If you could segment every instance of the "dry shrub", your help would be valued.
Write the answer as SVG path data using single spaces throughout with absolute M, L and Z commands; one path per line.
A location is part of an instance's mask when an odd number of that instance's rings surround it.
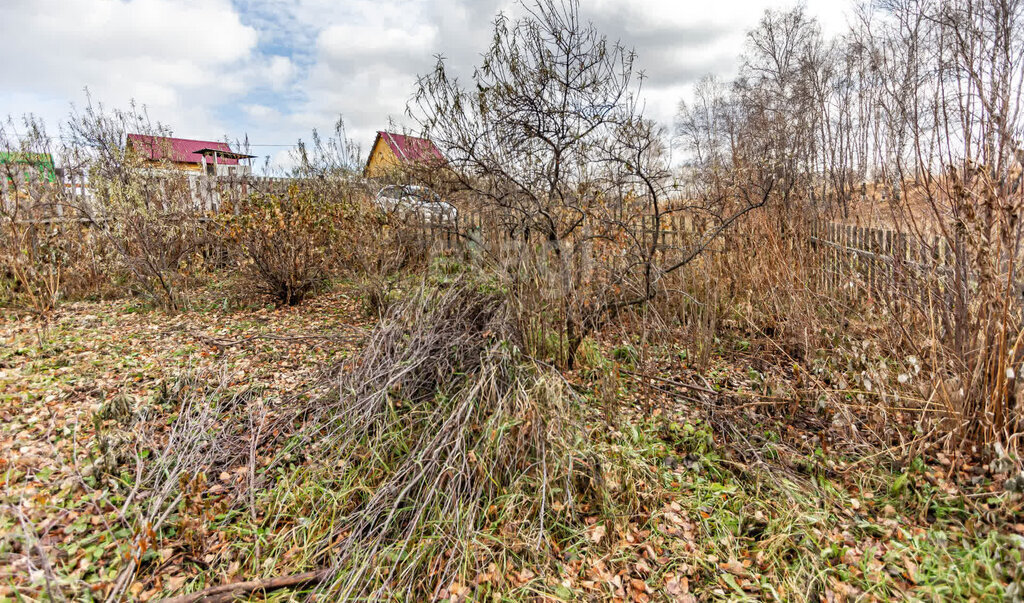
M 898 446 L 916 439 L 916 420 L 931 410 L 916 394 L 896 378 L 905 370 L 896 363 L 911 354 L 903 339 L 886 330 L 892 316 L 876 294 L 885 286 L 881 269 L 872 289 L 865 274 L 867 264 L 854 264 L 835 256 L 833 248 L 818 240 L 814 222 L 799 211 L 777 208 L 750 217 L 722 238 L 722 245 L 695 262 L 692 270 L 665 280 L 667 292 L 655 305 L 660 315 L 680 321 L 691 360 L 699 369 L 708 368 L 711 353 L 738 349 L 736 360 L 757 371 L 754 379 L 773 402 L 762 407 L 765 412 L 806 413 L 828 418 L 830 437 L 852 447 Z
M 113 261 L 111 250 L 105 240 L 92 229 L 75 222 L 59 222 L 20 223 L 7 222 L 0 237 L 0 265 L 5 266 L 0 273 L 0 303 L 25 308 L 38 315 L 45 315 L 63 300 L 109 295 L 113 289 L 109 271 Z
M 653 301 L 653 308 L 663 319 L 676 321 L 686 332 L 685 339 L 698 366 L 706 366 L 714 346 L 714 339 L 728 331 L 752 338 L 771 340 L 795 361 L 811 357 L 823 344 L 821 330 L 825 325 L 841 322 L 834 303 L 825 297 L 816 285 L 822 268 L 820 253 L 814 248 L 807 225 L 799 216 L 779 209 L 778 214 L 765 212 L 752 214 L 723 234 L 720 242 L 694 261 L 687 269 L 666 276 L 658 283 L 664 292 Z M 778 225 L 783 219 L 786 227 Z
M 90 101 L 82 113 L 70 116 L 66 129 L 65 161 L 72 166 L 82 166 L 88 175 L 88 196 L 65 196 L 64 205 L 71 215 L 88 223 L 104 240 L 115 258 L 110 268 L 113 277 L 124 280 L 132 291 L 147 298 L 157 306 L 173 311 L 182 309 L 186 305 L 193 274 L 203 267 L 202 251 L 208 238 L 202 209 L 196 207 L 188 174 L 164 162 L 152 164 L 125 143 L 127 133 L 149 136 L 169 136 L 171 132 L 160 124 L 151 122 L 145 112 L 132 105 L 129 110 L 108 110 Z
M 907 190 L 895 200 L 898 230 L 910 241 L 907 250 L 899 249 L 894 271 L 895 293 L 891 302 L 896 337 L 910 333 L 905 339 L 926 370 L 920 394 L 941 410 L 929 427 L 951 446 L 971 448 L 975 453 L 992 454 L 995 446 L 1017 454 L 1020 450 L 1020 437 L 1024 430 L 1024 413 L 1018 401 L 1022 394 L 1017 379 L 1024 363 L 1024 317 L 1018 266 L 1021 259 L 1021 214 L 1024 209 L 1024 190 L 1012 179 L 996 179 L 988 166 L 967 164 L 940 177 L 929 177 L 917 190 Z M 915 194 L 925 198 L 925 211 L 911 205 L 904 200 Z
M 0 303 L 25 308 L 38 315 L 46 316 L 62 298 L 100 294 L 107 286 L 108 249 L 92 229 L 81 221 L 67 202 L 68 194 L 60 181 L 60 175 L 45 163 L 52 154 L 50 140 L 41 121 L 29 117 L 17 128 L 11 120 L 0 124 L 0 152 L 5 157 L 0 162 L 0 287 Z
M 856 409 L 858 430 L 880 445 L 895 445 L 909 455 L 920 452 L 923 445 L 935 442 L 986 456 L 998 448 L 1012 454 L 1022 432 L 1017 379 L 1024 357 L 1021 308 L 1016 265 L 1020 258 L 1019 239 L 1022 192 L 992 180 L 988 171 L 978 167 L 927 180 L 927 184 L 891 196 L 894 230 L 890 243 L 849 240 L 848 245 L 876 254 L 852 252 L 826 240 L 821 222 L 781 208 L 748 219 L 727 236 L 721 248 L 701 259 L 693 271 L 665 280 L 668 293 L 657 304 L 658 310 L 687 326 L 698 349 L 724 325 L 745 336 L 760 339 L 767 347 L 763 351 L 807 368 L 802 385 L 818 393 L 804 397 L 816 404 L 823 395 L 834 408 Z
M 18 298 L 38 314 L 45 315 L 55 306 L 60 295 L 63 273 L 63 257 L 46 220 L 56 214 L 53 193 L 55 187 L 49 183 L 44 167 L 42 171 L 30 161 L 45 156 L 46 145 L 45 134 L 36 122 L 28 122 L 29 132 L 21 136 L 11 132 L 13 125 L 0 123 L 0 267 L 0 301 L 13 302 Z
M 3 228 L 0 232 L 0 263 L 3 267 L 0 272 L 0 303 L 16 304 L 20 301 L 37 315 L 46 315 L 54 308 L 60 298 L 65 274 L 66 256 L 58 236 L 59 230 L 40 223 L 19 223 L 19 218 L 13 216 L 24 212 L 16 211 L 4 217 Z
M 354 189 L 348 190 L 339 184 L 340 191 L 327 195 L 304 181 L 294 181 L 281 190 L 272 190 L 253 193 L 234 213 L 230 208 L 219 217 L 222 233 L 255 291 L 273 298 L 281 305 L 296 305 L 344 267 L 351 266 L 356 255 L 355 247 L 364 234 L 361 227 L 365 222 L 365 204 L 358 199 Z
M 127 277 L 130 290 L 145 297 L 158 306 L 173 311 L 180 310 L 186 306 L 191 278 L 203 263 L 201 253 L 207 234 L 201 215 L 191 205 L 191 197 L 185 184 L 174 193 L 156 193 L 146 190 L 157 184 L 146 178 L 141 178 L 122 186 L 114 186 L 104 191 L 106 203 L 101 218 L 93 214 L 93 220 L 117 254 L 116 271 Z M 160 195 L 151 202 L 145 200 L 149 195 Z
M 417 216 L 403 218 L 394 214 L 387 214 L 371 207 L 371 218 L 367 220 L 361 241 L 354 249 L 357 254 L 356 265 L 363 274 L 372 279 L 380 279 L 399 273 L 417 272 L 427 266 L 431 255 L 433 240 L 428 230 Z

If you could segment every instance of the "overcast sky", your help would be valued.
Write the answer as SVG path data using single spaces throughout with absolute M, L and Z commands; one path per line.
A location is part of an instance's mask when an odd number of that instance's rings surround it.
M 297 139 L 308 139 L 311 129 L 329 130 L 340 114 L 345 117 L 349 135 L 367 151 L 376 130 L 385 128 L 390 118 L 404 125 L 404 111 L 416 75 L 430 69 L 437 54 L 445 55 L 456 70 L 468 72 L 488 44 L 493 16 L 500 10 L 515 14 L 516 4 L 505 0 L 0 0 L 0 31 L 5 57 L 0 63 L 0 115 L 17 117 L 30 112 L 44 118 L 50 128 L 85 100 L 84 88 L 107 106 L 126 107 L 131 99 L 146 107 L 151 117 L 169 126 L 176 136 L 216 140 L 249 138 L 255 154 L 279 161 Z M 710 72 L 729 79 L 735 71 L 745 31 L 753 26 L 766 8 L 790 8 L 791 0 L 581 0 L 581 12 L 605 34 L 637 49 L 639 66 L 648 76 L 645 84 L 646 114 L 669 125 L 677 104 L 695 80 Z M 846 0 L 807 0 L 807 12 L 820 20 L 826 33 L 842 32 L 852 5 Z

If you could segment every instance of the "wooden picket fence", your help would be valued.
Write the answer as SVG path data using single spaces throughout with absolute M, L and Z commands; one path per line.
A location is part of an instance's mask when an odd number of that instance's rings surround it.
M 820 254 L 818 284 L 822 289 L 845 294 L 848 299 L 862 298 L 866 294 L 874 299 L 887 300 L 898 298 L 919 301 L 924 308 L 931 304 L 953 305 L 954 287 L 967 287 L 973 276 L 964 256 L 958 256 L 945 238 L 936 235 L 920 236 L 901 231 L 830 222 L 813 224 L 809 239 L 812 247 Z
M 553 266 L 552 258 L 544 257 L 551 251 L 544 243 L 543 234 L 536 230 L 525 230 L 506 227 L 495 215 L 483 210 L 459 211 L 456 218 L 430 218 L 415 213 L 402 216 L 402 223 L 412 231 L 421 251 L 430 256 L 451 255 L 466 257 L 481 255 L 493 258 L 505 258 L 528 249 L 542 266 Z M 630 230 L 645 250 L 649 247 L 655 232 L 659 232 L 659 250 L 665 263 L 671 263 L 683 257 L 695 242 L 711 228 L 711 221 L 684 214 L 670 214 L 662 217 L 659 231 L 652 217 L 644 217 Z M 627 249 L 628 245 L 602 244 L 599 253 L 593 244 L 583 243 L 582 252 L 574 254 L 575 268 L 589 274 L 599 262 L 605 262 L 612 273 L 620 273 L 628 269 L 630 260 L 636 262 L 636 257 L 630 258 Z
M 65 169 L 57 169 L 57 182 L 23 181 L 14 183 L 0 177 L 0 208 L 11 214 L 15 204 L 34 209 L 31 216 L 19 218 L 19 222 L 53 223 L 70 222 L 88 222 L 104 219 L 104 205 L 96 196 L 85 171 Z M 228 207 L 238 208 L 253 191 L 280 194 L 296 181 L 292 179 L 260 176 L 220 177 L 197 173 L 177 173 L 165 176 L 155 174 L 146 179 L 146 185 L 155 189 L 173 189 L 184 193 L 195 211 L 205 214 L 219 213 Z M 82 218 L 82 212 L 71 208 L 79 208 L 93 218 Z
M 817 285 L 836 294 L 861 299 L 867 294 L 879 300 L 899 296 L 920 297 L 938 293 L 942 299 L 949 296 L 957 269 L 955 253 L 944 238 L 935 236 L 925 238 L 894 230 L 825 221 L 810 224 L 806 242 L 817 258 Z M 499 257 L 513 248 L 541 243 L 537 233 L 514 233 L 497 227 L 497 221 L 478 211 L 460 213 L 458 220 L 444 221 L 413 217 L 411 224 L 419 234 L 424 252 L 435 254 L 464 254 L 473 249 Z M 659 250 L 664 264 L 669 265 L 685 254 L 711 230 L 713 224 L 681 215 L 664 217 L 661 226 Z M 614 272 L 626 269 L 624 254 L 612 253 L 601 256 Z M 647 246 L 654 232 L 653 221 L 644 218 L 635 230 Z M 583 270 L 588 270 L 596 260 L 591 253 L 583 252 L 578 259 Z M 723 247 L 725 240 L 718 240 L 710 249 L 711 253 Z

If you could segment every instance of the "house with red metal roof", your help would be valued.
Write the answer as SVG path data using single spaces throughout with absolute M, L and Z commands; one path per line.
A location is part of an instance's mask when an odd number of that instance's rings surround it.
M 376 178 L 388 175 L 405 168 L 435 164 L 439 166 L 445 163 L 443 155 L 434 143 L 428 139 L 382 131 L 378 131 L 364 170 L 364 176 L 371 178 Z
M 246 165 L 241 162 L 254 156 L 233 152 L 227 143 L 138 134 L 128 134 L 126 143 L 129 151 L 140 157 L 149 167 L 168 168 L 200 172 L 215 176 L 248 175 L 251 171 L 251 165 Z

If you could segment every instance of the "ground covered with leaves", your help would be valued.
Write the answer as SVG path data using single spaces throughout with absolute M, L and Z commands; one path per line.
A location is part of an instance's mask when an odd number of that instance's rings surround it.
M 229 303 L 214 286 L 189 310 L 171 315 L 126 300 L 64 304 L 44 330 L 38 320 L 8 313 L 0 326 L 0 561 L 0 599 L 152 600 L 245 581 L 300 576 L 289 588 L 266 593 L 270 598 L 492 600 L 669 600 L 742 599 L 795 600 L 999 600 L 1019 596 L 1024 548 L 1021 501 L 1001 488 L 999 468 L 981 467 L 928 450 L 910 459 L 848 438 L 851 424 L 868 431 L 872 421 L 805 400 L 808 381 L 853 382 L 862 369 L 824 358 L 795 362 L 737 327 L 722 335 L 699 363 L 682 332 L 651 345 L 616 327 L 587 342 L 576 371 L 558 371 L 518 349 L 500 295 L 482 285 L 420 282 L 397 286 L 386 301 L 351 283 L 289 308 Z
M 103 598 L 124 560 L 138 554 L 171 570 L 147 590 L 133 584 L 132 595 L 153 597 L 156 588 L 172 590 L 185 581 L 182 566 L 189 561 L 170 547 L 139 546 L 133 527 L 120 511 L 126 496 L 108 489 L 109 470 L 123 461 L 106 454 L 124 446 L 124 425 L 141 410 L 151 409 L 151 423 L 170 427 L 179 409 L 167 404 L 167 391 L 192 374 L 236 390 L 256 391 L 271 409 L 327 367 L 353 353 L 367 324 L 354 298 L 343 288 L 300 307 L 275 308 L 272 304 L 230 309 L 217 291 L 206 291 L 205 304 L 183 313 L 169 314 L 140 305 L 136 300 L 81 302 L 61 306 L 49 324 L 11 312 L 4 314 L 0 334 L 0 474 L 2 478 L 0 597 L 53 595 L 62 588 Z M 210 476 L 212 491 L 221 476 Z

